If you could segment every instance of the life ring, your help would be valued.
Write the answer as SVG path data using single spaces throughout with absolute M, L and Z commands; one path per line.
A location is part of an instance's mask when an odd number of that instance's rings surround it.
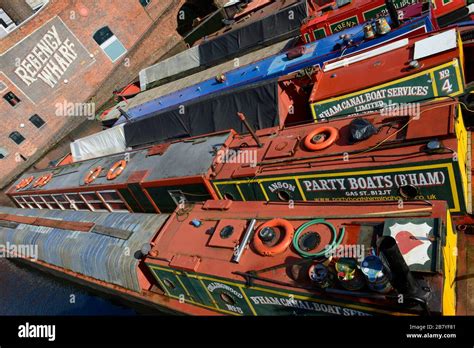
M 265 256 L 272 256 L 283 253 L 290 245 L 293 238 L 294 232 L 294 228 L 289 221 L 280 218 L 276 218 L 267 222 L 262 225 L 256 233 L 253 239 L 253 245 L 255 249 L 260 255 Z M 263 229 L 268 228 L 272 228 L 277 226 L 283 230 L 283 237 L 280 242 L 273 246 L 269 246 L 265 245 L 259 236 L 259 234 Z
M 16 189 L 19 190 L 28 186 L 34 179 L 33 175 L 32 177 L 31 175 L 30 177 L 22 179 L 16 186 Z
M 117 161 L 109 170 L 107 174 L 107 178 L 108 180 L 112 180 L 118 177 L 123 172 L 127 165 L 127 162 L 124 160 L 119 160 L 121 161 Z
M 87 184 L 89 184 L 96 180 L 102 171 L 103 168 L 101 166 L 97 166 L 94 170 L 90 170 L 89 172 L 84 179 L 84 183 Z
M 51 173 L 44 175 L 38 178 L 33 185 L 33 187 L 40 187 L 44 186 L 52 179 L 53 175 L 54 174 Z
M 338 136 L 338 130 L 333 127 L 321 127 L 316 129 L 307 135 L 304 141 L 304 144 L 307 149 L 312 151 L 316 151 L 325 149 L 333 144 L 336 140 Z M 329 133 L 329 137 L 325 140 L 321 142 L 316 143 L 312 142 L 315 137 L 324 133 Z

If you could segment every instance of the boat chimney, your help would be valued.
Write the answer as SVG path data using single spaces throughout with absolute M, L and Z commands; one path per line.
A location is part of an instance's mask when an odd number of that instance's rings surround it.
M 255 141 L 260 148 L 263 147 L 263 144 L 261 143 L 259 138 L 255 132 L 246 119 L 245 115 L 243 113 L 239 112 L 237 112 L 237 114 L 240 119 Z
M 417 280 L 413 276 L 401 253 L 396 241 L 392 236 L 384 236 L 378 241 L 378 245 L 380 253 L 383 258 L 388 264 L 391 275 L 391 283 L 396 290 L 401 294 L 406 295 L 410 298 L 425 301 L 430 293 L 421 287 Z
M 128 121 L 126 122 L 130 122 L 131 121 L 131 117 L 129 116 L 127 112 L 126 112 L 120 107 L 118 107 L 118 111 L 120 112 L 121 116 L 122 116 Z
M 392 22 L 392 27 L 395 28 L 399 27 L 401 25 L 400 21 L 398 17 L 398 12 L 393 2 L 393 0 L 385 0 L 386 6 Z

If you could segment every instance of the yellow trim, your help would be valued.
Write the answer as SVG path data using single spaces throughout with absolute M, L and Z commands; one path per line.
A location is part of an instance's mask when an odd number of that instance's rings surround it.
M 243 201 L 247 201 L 246 200 L 241 190 L 239 185 L 236 185 L 236 187 Z
M 336 26 L 344 22 L 350 21 L 350 20 L 355 18 L 356 23 L 355 27 L 356 26 L 360 24 L 357 15 L 354 16 L 346 18 L 334 23 L 330 24 L 329 25 L 330 34 L 335 34 L 333 31 L 333 26 Z M 341 31 L 353 27 L 344 27 L 344 28 L 336 32 L 337 33 Z
M 265 292 L 278 295 L 287 297 L 291 295 L 295 298 L 300 300 L 309 301 L 314 303 L 318 303 L 334 305 L 339 307 L 357 309 L 365 312 L 372 311 L 378 313 L 382 313 L 391 315 L 402 316 L 416 316 L 415 314 L 395 312 L 388 310 L 382 310 L 371 307 L 367 307 L 356 305 L 330 301 L 317 301 L 311 297 L 293 294 L 286 293 L 275 290 L 265 288 L 257 287 L 251 287 L 250 289 L 258 291 Z
M 444 278 L 442 300 L 442 311 L 443 315 L 449 315 L 451 316 L 456 314 L 456 289 L 455 282 L 457 263 L 457 236 L 454 232 L 450 213 L 448 210 L 446 221 L 446 243 L 442 250 L 444 270 Z
M 175 275 L 182 287 L 185 291 L 187 296 L 190 297 L 191 297 L 191 294 L 190 293 L 180 278 L 179 274 L 175 273 Z
M 266 201 L 270 201 L 270 200 L 265 190 L 261 181 L 257 182 L 259 183 L 260 189 L 261 189 L 264 196 L 266 200 Z
M 239 286 L 239 290 L 240 289 L 242 294 L 250 309 L 254 316 L 256 316 L 258 315 L 256 311 L 250 301 L 247 295 L 243 286 Z
M 354 309 L 369 313 L 371 312 L 380 313 L 398 316 L 415 316 L 415 314 L 396 312 L 388 310 L 383 310 L 367 306 L 367 307 L 348 303 L 329 301 L 319 301 L 315 298 L 301 295 L 292 294 L 271 289 L 259 287 L 260 286 L 250 287 L 246 287 L 242 284 L 216 278 L 194 274 L 188 274 L 188 277 L 198 279 L 211 299 L 216 304 L 216 308 L 191 301 L 186 301 L 189 303 L 210 309 L 234 315 L 241 316 L 241 314 L 229 311 L 219 308 L 217 303 L 209 292 L 202 280 L 214 281 L 239 288 L 251 310 L 254 315 L 257 315 L 257 313 L 248 297 L 248 294 L 246 293 L 249 289 L 266 293 L 275 294 L 286 297 L 291 296 L 298 299 L 308 301 L 315 303 L 328 304 L 338 306 L 338 307 Z M 159 266 L 148 264 L 149 268 L 166 271 L 174 273 L 173 270 Z M 170 295 L 171 298 L 179 299 L 177 296 Z
M 457 58 L 452 61 L 423 71 L 415 74 L 413 74 L 397 80 L 393 80 L 389 82 L 369 88 L 357 91 L 352 93 L 339 96 L 323 100 L 320 100 L 310 104 L 311 109 L 314 120 L 317 120 L 316 112 L 314 106 L 321 103 L 325 104 L 336 101 L 350 98 L 357 95 L 361 95 L 372 91 L 382 89 L 386 87 L 400 83 L 417 78 L 424 75 L 429 75 L 432 79 L 432 83 L 436 84 L 436 82 L 432 75 L 437 70 L 442 69 L 448 67 L 453 67 L 456 71 L 456 75 L 458 78 L 458 85 L 461 91 L 451 94 L 450 96 L 461 94 L 464 89 L 463 82 L 460 78 L 459 68 L 460 69 Z M 436 99 L 436 93 L 435 96 Z
M 301 196 L 304 201 L 308 200 L 307 199 L 303 189 L 302 188 L 301 184 L 300 184 L 299 180 L 295 180 L 297 186 Z M 263 188 L 263 185 L 262 186 Z
M 430 72 L 430 77 L 432 84 L 433 92 L 435 96 L 438 95 L 438 91 L 436 81 L 436 79 L 433 71 Z
M 326 173 L 314 174 L 300 175 L 276 177 L 265 178 L 259 179 L 260 186 L 264 182 L 282 180 L 294 180 L 298 182 L 303 179 L 325 177 L 338 177 L 352 175 L 360 175 L 375 174 L 391 172 L 409 171 L 413 170 L 434 169 L 444 168 L 448 170 L 450 185 L 453 196 L 454 206 L 451 210 L 451 212 L 460 212 L 460 206 L 459 196 L 456 185 L 456 181 L 454 173 L 453 164 L 451 163 L 440 163 L 442 164 L 426 165 L 422 165 L 410 167 L 399 167 L 382 169 L 357 171 L 349 171 L 333 173 Z M 215 182 L 214 185 L 224 185 L 245 183 L 249 183 L 255 180 L 244 181 L 240 180 L 238 182 L 230 181 Z M 262 194 L 266 194 L 264 190 Z
M 215 311 L 221 312 L 232 315 L 241 316 L 241 314 L 225 310 L 217 307 L 217 304 L 213 298 L 211 296 L 211 300 L 216 304 L 216 307 L 212 307 L 192 300 L 186 300 L 187 303 L 191 304 L 208 309 Z M 156 269 L 169 272 L 174 274 L 173 270 L 149 264 L 147 265 L 152 269 Z M 172 298 L 179 301 L 180 300 L 179 296 L 174 296 L 176 295 L 169 294 L 165 287 L 164 287 L 168 297 Z M 160 280 L 160 284 L 164 285 Z
M 458 40 L 457 38 L 459 51 L 459 56 L 461 68 L 462 73 L 463 81 L 466 81 L 465 76 L 464 70 L 465 64 L 464 48 L 461 36 L 459 31 L 457 32 Z

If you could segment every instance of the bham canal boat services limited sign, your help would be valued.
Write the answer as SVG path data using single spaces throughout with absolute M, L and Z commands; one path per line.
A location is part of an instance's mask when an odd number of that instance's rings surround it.
M 389 113 L 394 111 L 401 106 L 414 103 L 420 103 L 432 100 L 436 98 L 451 97 L 456 96 L 464 92 L 461 68 L 458 60 L 456 59 L 451 62 L 439 66 L 416 74 L 381 85 L 345 95 L 315 102 L 311 104 L 312 115 L 315 121 L 336 117 L 346 117 L 356 114 L 373 112 L 379 110 Z

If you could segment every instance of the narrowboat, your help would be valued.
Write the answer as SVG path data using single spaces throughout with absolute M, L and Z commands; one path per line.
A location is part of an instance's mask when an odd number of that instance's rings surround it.
M 434 32 L 392 42 L 368 52 L 328 62 L 312 77 L 315 82 L 309 99 L 314 121 L 383 109 L 387 112 L 391 108 L 410 103 L 420 103 L 447 98 L 451 99 L 455 98 L 460 99 L 468 108 L 472 107 L 472 95 L 474 87 L 474 42 L 473 37 L 474 23 L 470 21 L 470 25 Z
M 61 211 L 0 208 L 0 243 L 7 246 L 9 257 L 22 256 L 24 261 L 38 268 L 122 298 L 177 313 L 196 315 L 233 315 L 242 316 L 275 315 L 377 316 L 386 315 L 454 315 L 456 311 L 456 250 L 457 234 L 448 208 L 443 201 L 407 202 L 402 208 L 398 204 L 380 202 L 364 206 L 339 203 L 326 204 L 304 203 L 293 206 L 279 203 L 218 201 L 214 200 L 182 207 L 171 214 L 140 214 Z M 18 244 L 33 245 L 31 252 L 10 247 Z
M 57 168 L 23 174 L 6 193 L 19 207 L 26 208 L 107 211 L 119 210 L 150 213 L 171 212 L 182 203 L 194 203 L 209 199 L 225 199 L 235 201 L 267 201 L 290 202 L 300 201 L 339 202 L 403 201 L 408 199 L 427 200 L 445 200 L 453 213 L 467 214 L 472 212 L 471 165 L 471 133 L 465 126 L 462 107 L 458 102 L 447 100 L 424 105 L 418 109 L 402 110 L 396 114 L 375 113 L 332 120 L 315 125 L 311 123 L 292 127 L 273 127 L 242 135 L 229 131 L 165 143 L 131 151 L 78 162 Z
M 235 131 L 227 131 L 202 137 L 198 137 L 166 143 L 123 153 L 80 161 L 67 165 L 23 174 L 7 193 L 20 208 L 90 211 L 97 211 L 149 213 L 172 213 L 178 205 L 188 202 L 200 202 L 210 199 L 217 199 L 210 182 L 217 155 L 231 142 Z
M 218 64 L 266 46 L 298 37 L 301 24 L 308 14 L 306 0 L 254 0 L 244 7 L 239 12 L 229 15 L 228 24 L 222 29 L 195 42 L 193 46 L 177 54 L 140 71 L 140 84 L 142 91 L 161 85 L 165 83 Z
M 342 1 L 340 5 L 336 4 L 332 1 L 318 1 L 319 5 L 314 1 L 309 1 L 308 4 L 310 15 L 301 28 L 301 35 L 306 43 L 315 41 L 346 29 L 388 14 L 387 5 L 387 0 L 381 0 L 369 1 L 361 0 L 354 0 L 350 1 Z M 428 1 L 406 0 L 393 0 L 394 9 L 402 13 L 402 18 L 408 18 L 414 15 L 418 15 L 416 8 L 424 6 L 425 11 L 432 10 L 433 20 L 438 26 L 443 27 L 456 23 L 470 20 L 469 16 L 474 9 L 469 8 L 465 0 L 460 0 L 446 1 L 440 0 Z
M 374 113 L 332 120 L 324 122 L 281 129 L 275 128 L 256 132 L 255 137 L 251 135 L 236 135 L 228 150 L 238 160 L 232 161 L 221 161 L 216 167 L 212 183 L 219 198 L 240 201 L 277 201 L 358 202 L 364 205 L 372 201 L 401 201 L 405 199 L 432 200 L 437 199 L 446 201 L 451 211 L 457 214 L 472 213 L 471 162 L 471 133 L 465 126 L 461 106 L 453 100 L 427 104 L 416 110 L 401 110 L 397 113 L 389 114 Z M 246 161 L 245 153 L 252 153 L 253 162 Z
M 153 90 L 146 91 L 131 99 L 127 113 L 130 120 L 137 120 L 151 116 L 168 109 L 178 109 L 193 101 L 240 87 L 273 79 L 310 67 L 318 66 L 327 61 L 342 56 L 346 56 L 352 53 L 366 51 L 379 45 L 390 41 L 432 31 L 433 29 L 430 15 L 425 15 L 415 19 L 409 20 L 396 29 L 383 33 L 370 40 L 366 40 L 362 29 L 362 25 L 350 28 L 343 32 L 344 36 L 336 34 L 312 43 L 301 46 L 297 50 L 275 55 L 245 66 L 237 68 L 225 74 L 219 74 L 213 78 L 173 92 L 165 95 L 156 95 Z M 122 116 L 116 124 L 126 122 L 127 118 Z M 387 23 L 391 22 L 390 17 L 386 18 Z

